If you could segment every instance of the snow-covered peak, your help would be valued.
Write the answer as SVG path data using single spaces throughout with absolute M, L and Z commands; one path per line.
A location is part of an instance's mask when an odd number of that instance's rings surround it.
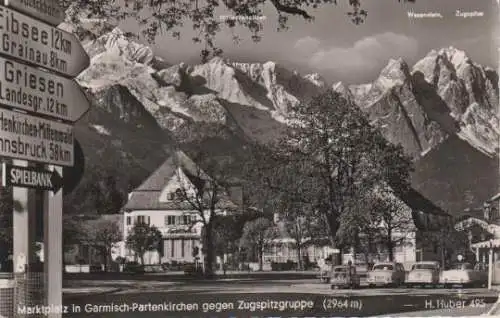
M 449 74 L 453 73 L 462 73 L 473 63 L 464 51 L 451 47 L 436 50 L 432 50 L 423 58 L 416 63 L 413 68 L 412 73 L 420 72 L 424 75 L 426 82 L 433 83 L 437 80 L 436 76 L 439 76 L 439 72 L 445 71 Z
M 444 56 L 454 65 L 455 69 L 457 69 L 462 65 L 467 63 L 470 62 L 470 59 L 464 51 L 457 49 L 453 47 L 449 47 L 447 48 L 443 48 L 439 51 L 439 55 Z
M 313 74 L 308 74 L 304 76 L 304 80 L 305 79 L 309 81 L 315 85 L 319 87 L 325 87 L 326 83 L 322 76 L 320 74 L 316 73 L 311 73 Z
M 339 92 L 345 90 L 346 86 L 345 85 L 342 81 L 339 81 L 337 82 L 332 85 L 332 89 L 335 91 Z
M 349 89 L 353 95 L 364 95 L 368 93 L 371 89 L 372 87 L 372 83 L 367 83 L 369 84 L 350 85 L 349 84 Z
M 212 58 L 208 61 L 208 64 L 226 64 L 227 60 L 219 56 L 216 56 Z
M 349 104 L 357 104 L 356 96 L 354 95 L 353 94 L 349 87 L 342 82 L 336 82 L 338 83 L 333 84 L 332 89 L 340 94 L 341 96 L 347 100 Z
M 153 51 L 149 46 L 136 42 L 133 36 L 124 32 L 120 29 L 116 27 L 111 31 L 101 36 L 94 41 L 91 42 L 86 45 L 86 49 L 91 57 L 95 56 L 104 52 L 118 56 L 121 56 L 130 61 L 148 65 L 153 61 L 154 57 Z
M 403 85 L 410 75 L 407 63 L 401 58 L 397 59 L 390 59 L 388 63 L 381 72 L 374 84 L 380 91 L 386 91 L 397 85 Z

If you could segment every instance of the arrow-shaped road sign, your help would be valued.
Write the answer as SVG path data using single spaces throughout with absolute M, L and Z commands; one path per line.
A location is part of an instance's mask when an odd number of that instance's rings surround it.
M 24 13 L 32 17 L 34 17 L 50 24 L 56 26 L 63 22 L 65 17 L 65 13 L 63 9 L 57 0 L 3 0 L 4 5 L 13 9 Z
M 3 163 L 2 170 L 2 183 L 4 187 L 9 186 L 22 187 L 50 191 L 56 193 L 61 189 L 63 182 L 62 178 L 56 170 L 52 171 L 31 167 L 27 167 L 17 166 L 5 163 Z
M 75 122 L 79 120 L 89 109 L 90 103 L 83 91 L 81 87 L 76 81 L 47 72 L 40 69 L 0 57 L 0 104 L 9 106 L 31 112 L 35 115 L 41 114 L 66 121 Z
M 79 40 L 72 34 L 0 5 L 0 35 L 2 43 L 0 46 L 0 54 L 17 59 L 36 66 L 42 67 L 66 76 L 75 77 L 82 71 L 88 67 L 90 63 L 89 57 L 82 46 Z

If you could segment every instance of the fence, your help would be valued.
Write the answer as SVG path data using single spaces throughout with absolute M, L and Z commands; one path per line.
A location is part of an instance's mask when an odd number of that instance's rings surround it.
M 31 312 L 33 309 L 45 303 L 44 292 L 44 273 L 36 272 L 34 273 L 0 273 L 0 318 L 34 317 L 44 317 L 44 315 Z

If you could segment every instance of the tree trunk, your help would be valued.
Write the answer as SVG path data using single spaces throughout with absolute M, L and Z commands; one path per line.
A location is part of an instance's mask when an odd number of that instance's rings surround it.
M 440 243 L 441 257 L 441 267 L 444 268 L 445 268 L 445 259 L 444 238 L 444 233 L 441 233 Z
M 389 260 L 390 261 L 392 262 L 394 259 L 394 250 L 393 252 L 394 246 L 392 238 L 392 231 L 390 230 L 388 230 L 388 234 L 386 238 L 386 246 L 388 250 L 388 254 Z
M 215 251 L 213 246 L 212 235 L 212 224 L 210 221 L 205 227 L 203 244 L 204 264 L 204 276 L 207 278 L 212 278 L 214 275 L 214 271 L 213 267 L 215 258 Z
M 108 252 L 110 252 L 106 247 L 103 252 L 104 256 L 103 254 L 104 260 L 104 271 L 107 272 L 109 271 L 109 256 Z
M 340 245 L 338 249 L 339 251 L 339 260 L 340 264 L 334 264 L 337 265 L 343 264 L 344 258 L 343 254 L 344 250 L 342 246 L 341 248 Z M 332 265 L 334 262 L 334 260 L 332 260 Z M 336 259 L 335 262 L 337 261 Z
M 363 251 L 365 262 L 368 265 L 370 263 L 370 259 L 368 249 L 364 249 Z
M 298 259 L 298 270 L 303 270 L 303 266 L 302 253 L 301 245 L 300 244 L 296 244 L 297 253 Z
M 263 271 L 263 259 L 264 249 L 261 245 L 258 250 L 259 269 L 259 271 Z
M 145 265 L 145 261 L 144 256 L 145 258 L 145 252 L 141 252 L 140 257 L 141 265 Z

